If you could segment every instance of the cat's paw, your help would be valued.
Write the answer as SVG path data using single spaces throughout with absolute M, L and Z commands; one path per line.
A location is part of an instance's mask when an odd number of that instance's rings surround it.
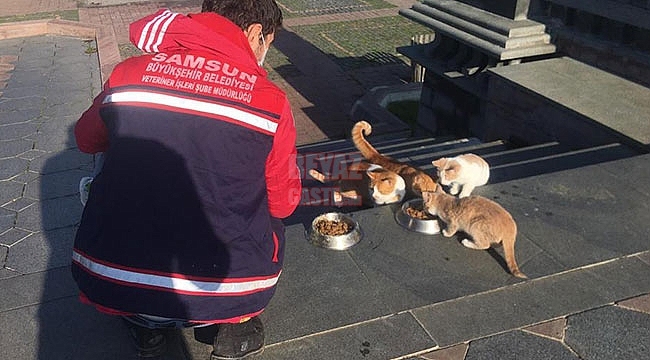
M 443 236 L 446 237 L 452 237 L 455 233 L 456 232 L 452 232 L 447 229 L 444 229 L 441 231 Z
M 463 239 L 461 242 L 465 247 L 473 249 L 477 249 L 477 248 L 474 242 L 468 239 Z

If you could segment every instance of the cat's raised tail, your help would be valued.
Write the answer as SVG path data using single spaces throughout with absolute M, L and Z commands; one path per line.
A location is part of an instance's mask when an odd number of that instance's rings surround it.
M 384 158 L 365 138 L 365 136 L 370 135 L 372 131 L 372 126 L 367 122 L 362 120 L 357 122 L 354 126 L 351 132 L 352 140 L 355 146 L 360 152 L 365 159 L 372 163 L 378 164 L 382 166 L 384 162 Z

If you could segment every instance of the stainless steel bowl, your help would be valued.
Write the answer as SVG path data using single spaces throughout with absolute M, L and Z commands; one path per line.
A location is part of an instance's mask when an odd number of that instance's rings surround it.
M 413 207 L 421 209 L 423 200 L 420 198 L 405 201 L 395 215 L 396 221 L 402 226 L 409 230 L 427 234 L 438 234 L 440 231 L 439 219 L 436 217 L 430 220 L 426 220 L 413 217 L 406 212 L 406 208 Z
M 341 250 L 346 250 L 360 241 L 363 235 L 358 222 L 348 215 L 336 212 L 332 212 L 317 216 L 312 222 L 311 228 L 308 235 L 308 240 L 314 245 L 328 249 Z M 338 221 L 343 221 L 349 226 L 350 230 L 348 233 L 341 235 L 327 235 L 320 232 L 317 228 L 316 224 L 321 220 Z

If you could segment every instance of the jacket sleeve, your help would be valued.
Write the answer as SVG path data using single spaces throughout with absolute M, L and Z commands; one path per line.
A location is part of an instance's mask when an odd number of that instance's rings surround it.
M 282 219 L 291 215 L 294 211 L 300 202 L 302 187 L 299 169 L 297 165 L 296 132 L 293 115 L 290 108 L 289 104 L 285 99 L 285 104 L 277 130 L 274 138 L 273 147 L 267 159 L 265 171 L 269 209 L 271 216 Z
M 94 100 L 92 105 L 85 111 L 75 125 L 74 134 L 78 149 L 83 152 L 92 154 L 106 151 L 109 143 L 108 138 L 108 132 L 104 123 L 100 116 L 99 111 L 102 102 L 105 96 L 105 91 L 102 91 Z

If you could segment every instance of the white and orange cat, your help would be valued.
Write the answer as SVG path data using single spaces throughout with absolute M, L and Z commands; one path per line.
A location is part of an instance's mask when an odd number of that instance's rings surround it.
M 420 196 L 423 191 L 435 191 L 438 185 L 431 176 L 422 170 L 414 166 L 398 161 L 380 153 L 365 139 L 364 135 L 369 135 L 373 129 L 367 121 L 359 121 L 354 126 L 351 132 L 352 139 L 355 146 L 366 160 L 371 163 L 378 165 L 401 176 L 405 180 L 407 190 L 411 195 Z
M 349 176 L 353 179 L 341 179 L 336 181 L 338 189 L 333 195 L 335 205 L 340 206 L 350 203 L 354 204 L 377 205 L 381 205 L 399 202 L 404 198 L 406 190 L 404 179 L 396 173 L 385 169 L 378 165 L 361 161 L 350 164 L 347 168 L 348 172 L 356 172 L 358 176 Z M 308 170 L 309 175 L 322 183 L 326 183 L 331 181 L 326 175 L 315 169 Z
M 436 167 L 439 184 L 446 186 L 450 186 L 449 190 L 450 194 L 463 198 L 469 196 L 474 189 L 478 186 L 485 185 L 488 181 L 490 173 L 489 165 L 484 159 L 477 155 L 469 153 L 451 157 L 444 157 L 434 161 L 431 163 Z
M 505 262 L 511 274 L 520 278 L 528 278 L 520 270 L 515 259 L 515 246 L 517 231 L 517 226 L 510 213 L 497 203 L 487 198 L 477 195 L 459 198 L 446 193 L 441 189 L 435 192 L 423 192 L 423 199 L 424 209 L 431 214 L 437 216 L 446 225 L 442 231 L 443 236 L 450 237 L 460 231 L 466 233 L 469 237 L 462 240 L 463 245 L 472 249 L 485 250 L 494 245 L 503 244 Z

